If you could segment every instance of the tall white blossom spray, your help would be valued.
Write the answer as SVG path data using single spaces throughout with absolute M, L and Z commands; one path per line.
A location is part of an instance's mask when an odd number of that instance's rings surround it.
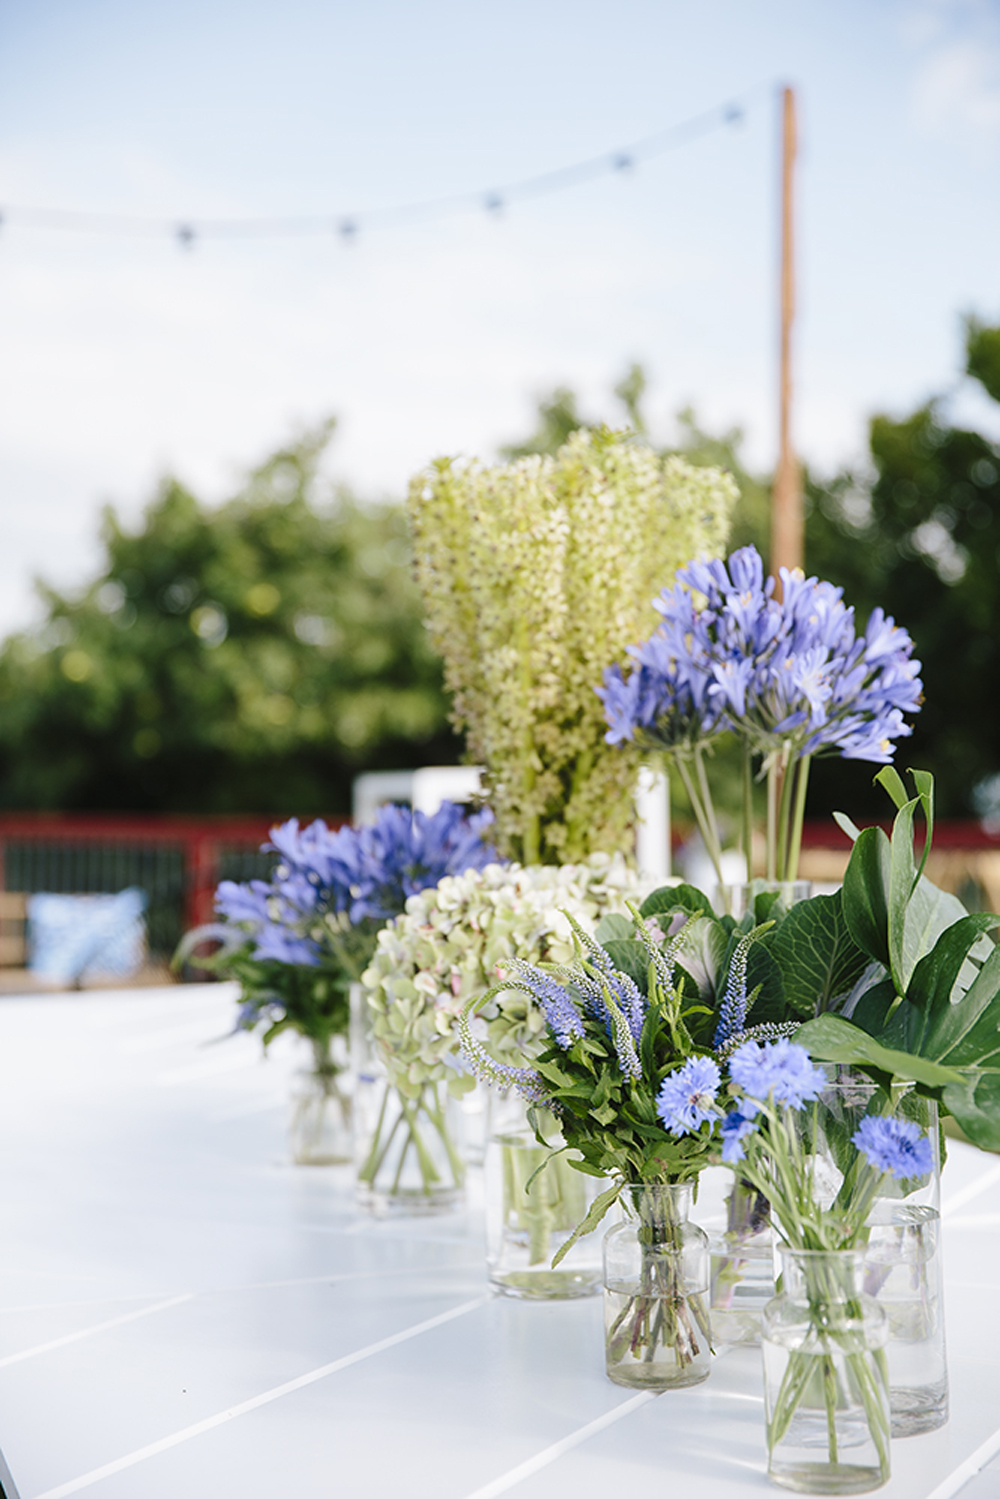
M 635 784 L 642 751 L 635 745 L 628 754 L 607 744 L 603 709 L 594 689 L 609 662 L 626 662 L 626 648 L 649 633 L 656 619 L 651 601 L 690 556 L 713 557 L 723 551 L 738 490 L 730 476 L 717 469 L 693 467 L 676 456 L 664 459 L 628 434 L 601 429 L 576 432 L 554 458 L 533 456 L 500 466 L 442 457 L 414 478 L 408 496 L 418 576 L 433 642 L 443 658 L 456 727 L 466 732 L 469 758 L 485 767 L 487 794 L 496 816 L 495 839 L 503 854 L 527 864 L 577 862 L 596 852 L 631 851 Z

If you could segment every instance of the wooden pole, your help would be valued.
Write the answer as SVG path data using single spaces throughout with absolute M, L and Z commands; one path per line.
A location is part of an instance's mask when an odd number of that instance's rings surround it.
M 772 497 L 771 530 L 771 571 L 777 581 L 779 567 L 802 568 L 804 563 L 804 520 L 800 469 L 792 446 L 791 427 L 792 388 L 791 345 L 795 307 L 794 245 L 794 167 L 797 150 L 795 96 L 791 87 L 785 87 L 783 94 L 780 297 L 779 435 L 779 452 Z

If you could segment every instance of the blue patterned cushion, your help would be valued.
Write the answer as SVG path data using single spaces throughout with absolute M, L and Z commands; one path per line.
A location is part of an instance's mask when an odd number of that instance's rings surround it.
M 128 977 L 142 966 L 146 947 L 143 914 L 146 904 L 146 893 L 134 887 L 116 894 L 74 895 L 42 893 L 30 895 L 27 902 L 28 968 L 39 977 L 58 983 L 70 983 L 97 976 Z

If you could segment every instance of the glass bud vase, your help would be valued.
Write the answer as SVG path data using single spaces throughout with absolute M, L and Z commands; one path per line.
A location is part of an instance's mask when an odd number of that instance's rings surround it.
M 567 1299 L 596 1294 L 601 1286 L 601 1231 L 581 1236 L 554 1270 L 550 1261 L 585 1216 L 597 1193 L 607 1187 L 607 1181 L 576 1171 L 567 1158 L 557 1119 L 546 1110 L 535 1110 L 536 1123 L 547 1144 L 541 1145 L 527 1117 L 527 1106 L 517 1095 L 490 1093 L 489 1120 L 485 1164 L 487 1259 L 490 1282 L 501 1294 L 528 1299 Z
M 700 1383 L 709 1375 L 711 1350 L 708 1304 L 709 1259 L 707 1234 L 688 1219 L 692 1196 L 692 1183 L 677 1184 L 627 1184 L 620 1197 L 625 1218 L 605 1235 L 603 1252 L 606 1370 L 611 1381 L 627 1387 L 656 1390 L 676 1389 Z
M 762 1311 L 775 1294 L 773 1237 L 768 1200 L 754 1187 L 735 1174 L 725 1202 L 726 1224 L 724 1231 L 710 1234 L 711 1268 L 710 1311 L 714 1345 L 760 1345 Z
M 330 1041 L 313 1040 L 314 1066 L 296 1072 L 290 1097 L 289 1142 L 293 1162 L 305 1165 L 327 1165 L 348 1163 L 353 1159 L 351 1113 L 351 1100 L 347 1078 L 347 1055 L 342 1037 L 335 1037 Z
M 443 1080 L 431 1080 L 403 1089 L 393 1084 L 373 1038 L 368 1007 L 361 985 L 351 986 L 351 1062 L 353 1078 L 354 1160 L 357 1173 L 357 1201 L 375 1216 L 424 1216 L 450 1211 L 464 1204 L 465 1163 L 462 1145 L 462 1111 Z
M 937 1103 L 906 1085 L 885 1091 L 864 1077 L 843 1068 L 819 1099 L 820 1146 L 824 1157 L 818 1169 L 826 1175 L 828 1196 L 841 1189 L 845 1168 L 850 1171 L 851 1153 L 845 1154 L 845 1144 L 868 1113 L 913 1121 L 926 1135 L 932 1150 L 932 1170 L 923 1178 L 900 1181 L 885 1175 L 867 1219 L 865 1290 L 879 1302 L 888 1316 L 889 1336 L 887 1350 L 892 1436 L 901 1437 L 935 1430 L 948 1420 L 948 1382 L 945 1345 L 940 1230 L 940 1140 Z
M 805 1493 L 846 1494 L 866 1492 L 887 1483 L 890 1472 L 890 1422 L 885 1345 L 889 1334 L 886 1312 L 863 1290 L 864 1250 L 800 1251 L 781 1245 L 778 1250 L 781 1264 L 781 1291 L 764 1310 L 762 1328 L 769 1478 L 779 1486 Z
M 738 920 L 755 907 L 760 896 L 775 897 L 786 912 L 794 904 L 811 897 L 813 889 L 812 882 L 807 880 L 782 881 L 756 878 L 748 882 L 715 886 L 713 898 L 713 908 L 721 915 L 730 915 Z

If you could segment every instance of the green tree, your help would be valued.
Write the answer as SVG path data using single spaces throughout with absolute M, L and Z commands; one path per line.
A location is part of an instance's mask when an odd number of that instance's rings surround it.
M 125 531 L 110 508 L 103 517 L 105 560 L 100 575 L 76 598 L 39 585 L 49 616 L 40 629 L 8 639 L 0 652 L 0 804 L 8 807 L 180 811 L 340 812 L 349 810 L 351 778 L 361 770 L 455 761 L 460 746 L 448 727 L 439 664 L 427 641 L 411 570 L 406 520 L 400 506 L 360 504 L 344 491 L 326 491 L 316 471 L 333 426 L 332 422 L 277 451 L 251 474 L 239 495 L 217 508 L 208 508 L 174 479 L 166 479 L 136 532 Z

